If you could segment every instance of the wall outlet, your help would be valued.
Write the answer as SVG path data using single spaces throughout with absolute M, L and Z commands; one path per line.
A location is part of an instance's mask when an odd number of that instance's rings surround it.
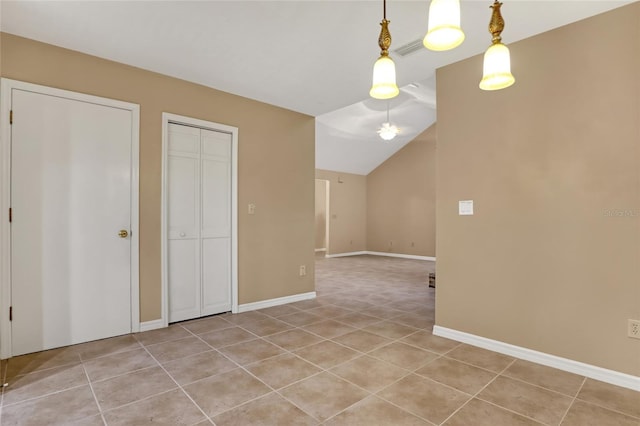
M 300 265 L 299 270 L 299 276 L 306 276 L 306 265 Z
M 255 204 L 251 203 L 249 204 L 248 205 L 248 214 L 251 215 L 255 214 L 256 206 Z
M 638 320 L 628 319 L 628 337 L 633 338 L 640 339 L 640 320 Z

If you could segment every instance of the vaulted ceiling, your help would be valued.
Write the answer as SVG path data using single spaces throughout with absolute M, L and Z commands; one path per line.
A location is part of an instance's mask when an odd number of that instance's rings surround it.
M 395 61 L 401 94 L 389 103 L 391 120 L 401 129 L 401 134 L 391 142 L 383 142 L 375 132 L 386 118 L 387 102 L 368 98 L 373 63 L 379 55 L 377 41 L 382 15 L 382 0 L 326 1 L 25 1 L 3 0 L 0 4 L 0 29 L 6 32 L 121 62 L 286 108 L 316 117 L 316 167 L 366 175 L 435 121 L 435 69 L 483 52 L 490 43 L 487 27 L 490 16 L 490 0 L 462 1 L 462 26 L 466 34 L 466 41 L 454 51 L 432 52 L 423 48 L 404 57 L 392 51 L 399 47 L 424 37 L 427 24 L 428 0 L 403 1 L 387 0 L 387 14 L 393 39 L 391 54 Z M 507 44 L 633 2 L 611 0 L 605 1 L 505 0 L 502 10 L 506 23 L 503 40 Z M 511 66 L 517 81 L 518 64 Z

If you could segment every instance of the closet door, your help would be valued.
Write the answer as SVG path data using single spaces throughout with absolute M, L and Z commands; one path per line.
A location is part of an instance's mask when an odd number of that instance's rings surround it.
M 169 130 L 167 169 L 167 183 L 168 203 L 167 207 L 168 241 L 169 323 L 197 317 L 201 315 L 200 251 L 200 129 L 170 123 Z
M 167 160 L 168 226 L 168 276 L 169 298 L 169 323 L 224 312 L 231 310 L 231 157 L 232 138 L 231 134 L 175 124 L 169 124 L 169 147 Z
M 202 315 L 209 315 L 229 311 L 231 307 L 231 279 L 230 274 L 231 260 L 230 256 L 231 246 L 231 134 L 202 129 L 201 134 L 201 170 L 202 200 L 201 207 L 202 217 L 201 240 L 202 264 Z

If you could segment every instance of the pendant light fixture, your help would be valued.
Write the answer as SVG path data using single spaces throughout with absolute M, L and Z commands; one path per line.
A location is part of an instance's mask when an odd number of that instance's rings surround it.
M 377 132 L 381 139 L 386 140 L 384 141 L 389 141 L 395 138 L 399 132 L 399 130 L 396 126 L 391 124 L 389 118 L 389 103 L 387 103 L 387 113 L 386 122 L 383 123 L 381 127 Z
M 452 49 L 461 44 L 465 40 L 465 36 L 460 26 L 460 4 L 459 0 L 431 0 L 428 19 L 428 31 L 423 40 L 423 43 L 426 48 L 436 51 L 444 51 Z
M 381 51 L 380 56 L 374 65 L 373 76 L 373 83 L 370 92 L 370 96 L 377 99 L 389 99 L 399 95 L 399 89 L 396 83 L 395 64 L 388 54 L 388 50 L 391 44 L 391 36 L 388 29 L 389 22 L 386 18 L 386 0 L 383 0 L 383 19 L 381 23 L 381 30 L 378 41 Z
M 484 56 L 483 77 L 479 85 L 480 89 L 485 90 L 497 90 L 509 87 L 515 82 L 515 77 L 511 74 L 510 65 L 510 56 L 509 49 L 501 41 L 501 33 L 504 28 L 504 20 L 501 14 L 500 9 L 503 4 L 496 0 L 491 7 L 493 10 L 489 26 L 489 31 L 492 35 L 492 44 L 486 51 Z

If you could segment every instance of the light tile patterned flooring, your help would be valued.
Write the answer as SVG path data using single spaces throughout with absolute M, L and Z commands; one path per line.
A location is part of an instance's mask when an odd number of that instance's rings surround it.
M 174 325 L 167 328 L 18 357 L 2 364 L 7 384 L 2 395 L 1 425 L 207 425 L 410 425 L 489 426 L 512 425 L 640 426 L 640 393 L 433 336 L 431 332 L 434 320 L 434 290 L 427 287 L 427 273 L 435 268 L 431 262 L 363 256 L 317 260 L 317 299 L 235 315 L 227 314 Z

